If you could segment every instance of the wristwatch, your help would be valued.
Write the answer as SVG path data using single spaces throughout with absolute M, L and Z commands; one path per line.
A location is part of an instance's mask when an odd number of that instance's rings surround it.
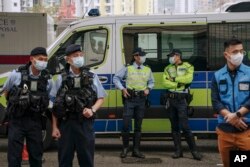
M 242 117 L 242 114 L 238 111 L 237 110 L 236 115 L 239 119 L 240 118 Z
M 96 108 L 95 110 L 92 106 L 91 111 L 94 113 L 96 113 Z

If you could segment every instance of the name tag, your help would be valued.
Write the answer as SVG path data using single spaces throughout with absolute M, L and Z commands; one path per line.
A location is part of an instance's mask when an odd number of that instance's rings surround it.
M 239 83 L 239 90 L 244 91 L 249 91 L 250 89 L 249 90 L 249 86 L 250 88 L 249 83 Z

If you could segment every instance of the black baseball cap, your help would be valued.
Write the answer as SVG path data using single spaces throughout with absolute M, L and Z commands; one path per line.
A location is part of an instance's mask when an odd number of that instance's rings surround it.
M 41 47 L 37 47 L 33 49 L 30 54 L 31 56 L 42 55 L 47 56 L 47 53 L 45 48 Z
M 147 53 L 143 51 L 143 49 L 139 47 L 137 48 L 135 48 L 132 54 L 133 55 L 145 56 Z
M 72 53 L 79 51 L 82 51 L 81 46 L 76 44 L 72 44 L 68 46 L 67 47 L 65 52 L 67 56 L 71 54 Z
M 172 52 L 167 55 L 169 57 L 173 56 L 177 54 L 177 55 L 182 56 L 182 52 L 178 49 L 174 49 L 171 51 Z

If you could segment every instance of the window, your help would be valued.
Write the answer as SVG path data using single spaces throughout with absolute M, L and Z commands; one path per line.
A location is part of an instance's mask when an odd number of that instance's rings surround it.
M 111 7 L 110 6 L 106 6 L 105 9 L 105 10 L 107 13 L 111 13 Z
M 138 34 L 138 47 L 140 47 L 144 49 L 148 54 L 147 53 L 147 58 L 156 58 L 157 56 L 157 34 L 155 33 L 147 33 L 143 34 Z
M 106 29 L 95 29 L 97 30 L 81 31 L 74 34 L 61 45 L 61 46 L 49 60 L 48 67 L 51 73 L 53 74 L 60 71 L 64 67 L 66 63 L 64 58 L 65 54 L 65 48 L 71 44 L 77 44 L 81 45 L 84 52 L 85 64 L 85 66 L 91 67 L 100 64 L 104 61 L 105 56 L 105 52 L 107 45 L 107 33 L 108 33 Z
M 196 71 L 203 71 L 207 70 L 207 54 L 208 56 L 207 47 L 207 30 L 206 26 L 201 25 L 197 26 L 185 26 L 177 26 L 155 27 L 130 27 L 124 28 L 123 33 L 123 41 L 124 45 L 125 55 L 126 64 L 132 60 L 132 52 L 135 47 L 141 47 L 148 53 L 147 56 L 146 62 L 151 68 L 153 72 L 163 72 L 165 66 L 168 65 L 168 59 L 167 54 L 170 53 L 173 48 L 182 50 L 182 57 L 183 61 L 187 61 L 194 65 Z
M 106 3 L 110 3 L 112 1 L 110 0 L 106 0 Z
M 17 7 L 17 3 L 15 1 L 14 6 L 15 7 Z
M 225 59 L 223 55 L 224 49 L 224 42 L 229 39 L 233 37 L 235 37 L 243 41 L 244 50 L 246 50 L 247 54 L 244 58 L 243 62 L 248 65 L 250 65 L 250 36 L 250 23 L 222 23 L 224 24 L 219 23 L 215 23 L 213 24 L 209 24 L 209 33 L 208 31 L 209 37 L 209 45 L 208 49 L 209 53 L 208 62 L 210 70 L 217 70 L 225 65 Z

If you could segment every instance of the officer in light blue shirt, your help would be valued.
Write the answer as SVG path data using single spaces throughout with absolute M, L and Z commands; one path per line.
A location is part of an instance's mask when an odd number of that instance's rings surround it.
M 43 121 L 42 116 L 47 109 L 49 104 L 49 93 L 52 87 L 52 81 L 49 72 L 46 70 L 48 58 L 47 57 L 46 49 L 42 47 L 36 47 L 31 51 L 30 62 L 27 64 L 18 68 L 18 70 L 14 70 L 10 75 L 3 87 L 3 89 L 7 99 L 7 111 L 9 116 L 8 143 L 8 162 L 10 167 L 21 166 L 21 157 L 24 142 L 24 138 L 26 138 L 26 143 L 28 148 L 30 166 L 42 167 L 42 156 L 43 152 L 42 137 L 42 129 L 46 123 Z
M 118 89 L 123 90 L 125 88 L 122 83 L 121 80 L 122 82 L 123 78 L 127 76 L 127 67 L 125 67 L 123 68 L 115 74 L 114 78 L 113 79 L 114 84 L 115 84 Z M 154 74 L 150 73 L 150 76 L 147 84 L 149 89 L 151 90 L 154 86 L 154 80 L 153 75 Z M 140 66 L 134 62 L 132 65 L 134 66 L 134 68 L 138 69 L 138 68 L 142 69 L 146 67 L 142 64 Z
M 95 143 L 94 126 L 94 117 L 96 112 L 103 104 L 106 93 L 96 74 L 95 74 L 84 67 L 84 54 L 81 49 L 80 45 L 72 44 L 66 48 L 66 58 L 67 63 L 62 73 L 58 78 L 52 90 L 52 94 L 55 98 L 53 109 L 53 126 L 52 136 L 58 139 L 59 147 L 58 151 L 59 167 L 68 166 L 72 166 L 72 162 L 76 150 L 78 157 L 79 166 L 94 167 L 94 147 Z
M 17 86 L 20 85 L 21 81 L 21 72 L 20 72 L 17 70 L 13 70 L 8 78 L 4 84 L 3 89 L 6 93 L 10 91 L 10 90 L 13 86 Z M 31 66 L 30 66 L 28 70 L 29 70 L 29 76 L 34 79 L 38 79 L 41 74 L 40 72 L 38 75 L 34 75 L 32 71 Z M 48 80 L 47 91 L 50 92 L 51 92 L 53 83 L 52 79 L 50 79 Z M 48 96 L 52 98 L 52 95 L 50 95 Z
M 97 94 L 97 98 L 103 98 L 108 95 L 107 94 L 100 81 L 97 74 L 94 74 L 93 83 L 92 87 Z M 55 99 L 57 93 L 62 84 L 62 77 L 63 76 L 59 75 L 51 91 L 50 95 L 52 99 Z M 74 73 L 70 67 L 69 75 L 72 77 L 75 77 L 80 76 L 75 74 Z
M 121 90 L 123 95 L 124 110 L 123 115 L 123 127 L 122 131 L 123 149 L 120 155 L 121 158 L 125 158 L 129 151 L 129 124 L 134 117 L 134 132 L 133 149 L 132 156 L 139 158 L 145 158 L 145 156 L 139 151 L 141 135 L 141 127 L 144 115 L 145 110 L 145 106 L 146 100 L 150 90 L 154 87 L 154 80 L 151 69 L 149 67 L 142 65 L 145 61 L 146 57 L 146 53 L 140 48 L 135 48 L 132 55 L 133 55 L 134 60 L 133 64 L 123 68 L 114 75 L 113 81 L 117 88 Z M 126 82 L 126 86 L 121 85 L 124 78 Z

